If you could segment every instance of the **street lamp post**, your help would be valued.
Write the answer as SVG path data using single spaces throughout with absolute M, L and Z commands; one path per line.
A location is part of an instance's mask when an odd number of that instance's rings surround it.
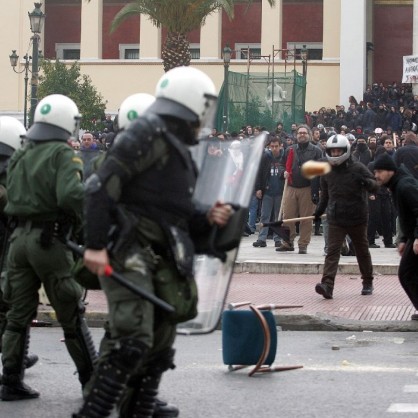
M 228 128 L 229 118 L 229 68 L 232 52 L 231 48 L 227 44 L 223 50 L 224 74 L 224 93 L 225 91 L 224 97 L 223 116 L 224 132 L 227 132 Z
M 306 92 L 307 80 L 307 68 L 308 54 L 308 50 L 304 44 L 302 48 L 300 51 L 300 57 L 302 61 L 302 69 L 304 81 L 305 85 L 304 84 L 303 97 L 303 112 L 305 113 Z
M 34 3 L 35 9 L 30 13 L 28 12 L 30 22 L 31 30 L 33 34 L 31 38 L 33 47 L 32 56 L 32 66 L 31 89 L 31 105 L 30 112 L 29 125 L 32 125 L 33 122 L 35 109 L 38 101 L 37 97 L 37 93 L 39 77 L 39 68 L 38 64 L 39 58 L 39 52 L 40 34 L 42 30 L 46 14 L 45 16 L 41 9 L 42 3 Z
M 37 93 L 39 74 L 39 62 L 42 58 L 42 53 L 39 49 L 40 36 L 46 15 L 41 10 L 42 3 L 34 3 L 35 9 L 30 13 L 28 13 L 30 21 L 31 30 L 33 34 L 31 41 L 33 45 L 32 57 L 27 54 L 22 58 L 25 60 L 23 69 L 20 71 L 16 70 L 19 59 L 16 50 L 12 50 L 12 54 L 9 55 L 10 63 L 14 72 L 20 74 L 24 72 L 25 73 L 24 82 L 24 125 L 27 129 L 28 121 L 27 103 L 28 99 L 28 79 L 29 81 L 28 73 L 32 73 L 31 80 L 31 104 L 29 122 L 29 126 L 32 126 L 34 113 L 37 103 Z M 31 64 L 31 70 L 30 67 L 30 62 Z
M 12 54 L 9 56 L 10 62 L 14 72 L 20 74 L 24 72 L 25 72 L 24 83 L 24 125 L 26 129 L 27 127 L 27 97 L 28 79 L 29 65 L 31 57 L 26 54 L 23 58 L 25 61 L 24 67 L 21 71 L 17 71 L 16 68 L 18 61 L 19 57 L 16 53 L 16 50 L 12 50 Z

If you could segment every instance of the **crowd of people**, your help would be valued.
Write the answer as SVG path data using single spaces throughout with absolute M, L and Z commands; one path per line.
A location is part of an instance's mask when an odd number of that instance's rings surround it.
M 306 113 L 306 123 L 311 127 L 321 125 L 334 128 L 335 132 L 339 132 L 343 129 L 345 132 L 370 134 L 377 128 L 387 131 L 389 135 L 393 132 L 401 133 L 402 130 L 408 131 L 412 130 L 416 132 L 418 123 L 418 118 L 417 114 L 418 106 L 418 95 L 413 95 L 410 83 L 399 86 L 394 81 L 391 85 L 385 86 L 381 83 L 375 83 L 367 88 L 363 95 L 363 99 L 359 101 L 353 96 L 349 97 L 349 107 L 346 109 L 344 105 L 337 105 L 334 109 L 322 107 L 318 111 Z
M 406 172 L 411 183 L 418 179 L 418 155 L 417 122 L 418 96 L 414 96 L 405 86 L 398 88 L 394 82 L 389 88 L 376 84 L 366 89 L 363 102 L 358 103 L 351 95 L 349 110 L 345 110 L 344 106 L 337 106 L 335 111 L 323 108 L 318 111 L 308 115 L 304 124 L 292 124 L 290 131 L 286 133 L 280 121 L 273 132 L 266 132 L 264 127 L 245 126 L 238 132 L 232 132 L 230 136 L 245 142 L 264 130 L 267 134 L 266 149 L 261 164 L 249 210 L 248 224 L 244 235 L 256 233 L 257 219 L 261 225 L 257 240 L 252 243 L 255 248 L 267 247 L 267 237 L 273 238 L 276 251 L 295 251 L 295 239 L 299 233 L 298 243 L 299 254 L 307 254 L 312 233 L 321 235 L 320 223 L 323 225 L 325 265 L 322 281 L 316 285 L 315 291 L 327 299 L 331 299 L 340 255 L 356 255 L 363 281 L 362 295 L 371 295 L 373 291 L 373 269 L 369 249 L 381 247 L 374 240 L 382 235 L 385 248 L 397 248 L 403 255 L 406 240 L 409 255 L 402 257 L 400 279 L 401 283 L 414 305 L 418 310 L 417 297 L 418 291 L 412 283 L 416 278 L 416 273 L 411 273 L 411 266 L 416 270 L 418 230 L 411 225 L 417 217 L 418 207 L 413 197 L 407 222 L 399 214 L 399 197 L 394 199 L 393 190 L 397 188 L 387 180 L 374 181 L 374 171 L 391 170 L 395 180 Z M 304 162 L 313 160 L 328 161 L 332 167 L 331 173 L 321 178 L 308 179 L 304 177 L 301 168 Z M 279 236 L 274 229 L 265 226 L 268 221 L 302 217 L 297 228 L 293 222 L 289 224 L 289 237 Z M 212 137 L 218 137 L 220 144 L 229 134 L 212 132 Z M 401 222 L 408 225 L 408 231 L 402 231 Z M 416 184 L 407 186 L 412 190 L 417 190 Z M 328 217 L 320 219 L 325 211 Z M 418 315 L 413 315 L 412 319 L 418 319 Z
M 309 130 L 310 142 L 319 148 L 322 155 L 313 159 L 324 158 L 328 138 L 338 134 L 344 135 L 349 142 L 352 157 L 370 168 L 374 159 L 383 153 L 391 155 L 399 165 L 405 162 L 412 174 L 417 178 L 418 150 L 416 136 L 418 121 L 418 95 L 413 95 L 410 83 L 399 86 L 394 82 L 387 86 L 376 83 L 367 87 L 362 99 L 359 103 L 353 95 L 349 97 L 349 108 L 339 104 L 333 109 L 323 107 L 317 111 L 306 113 L 304 122 Z M 273 151 L 269 146 L 269 142 L 279 140 L 280 153 L 274 156 L 275 166 L 271 168 L 271 173 L 280 173 L 275 202 L 272 218 L 277 217 L 282 199 L 286 161 L 289 150 L 298 144 L 298 124 L 292 123 L 289 131 L 285 131 L 283 123 L 278 122 L 275 130 L 268 133 L 268 142 L 266 146 L 266 155 L 263 159 L 253 198 L 251 202 L 248 225 L 245 235 L 255 233 L 256 219 L 266 222 L 266 211 L 261 208 L 262 194 L 271 194 L 268 183 L 273 181 L 266 174 L 266 159 L 272 159 Z M 369 196 L 369 218 L 368 239 L 370 248 L 378 248 L 374 238 L 380 234 L 383 238 L 385 247 L 394 248 L 393 237 L 396 233 L 395 219 L 396 214 L 390 194 L 386 188 L 380 188 L 378 192 Z M 211 137 L 219 140 L 219 148 L 225 139 L 247 141 L 266 129 L 260 126 L 247 125 L 233 133 L 212 131 Z M 266 247 L 265 230 L 254 244 L 255 247 Z M 306 199 L 303 208 L 286 212 L 303 216 L 309 206 Z M 306 227 L 302 222 L 302 233 L 304 237 L 301 243 L 303 253 L 307 248 Z M 315 223 L 315 234 L 320 234 L 320 223 L 317 219 Z M 274 238 L 276 247 L 284 249 L 276 234 Z M 318 203 L 318 192 L 312 192 L 314 202 Z M 406 145 L 408 151 L 396 152 Z M 297 202 L 297 199 L 291 198 L 290 202 Z M 295 234 L 292 227 L 292 241 Z M 325 254 L 327 251 L 327 243 L 325 243 Z M 291 245 L 287 250 L 294 250 Z
M 412 128 L 393 131 L 388 127 L 377 126 L 372 131 L 361 127 L 351 133 L 344 124 L 336 131 L 336 126 L 324 127 L 321 123 L 311 128 L 308 124 L 292 124 L 290 133 L 285 131 L 279 122 L 274 132 L 268 132 L 262 127 L 245 126 L 239 133 L 231 133 L 230 137 L 237 146 L 249 146 L 253 137 L 264 131 L 266 138 L 265 147 L 249 208 L 248 223 L 244 235 L 256 234 L 258 221 L 260 225 L 257 238 L 253 243 L 254 248 L 266 248 L 268 238 L 272 238 L 276 252 L 294 251 L 297 237 L 298 253 L 302 255 L 307 254 L 312 234 L 324 236 L 324 272 L 321 282 L 316 285 L 315 291 L 327 299 L 332 299 L 340 255 L 356 255 L 362 278 L 361 295 L 371 295 L 373 291 L 373 268 L 370 249 L 381 247 L 375 242 L 376 237 L 382 236 L 384 247 L 390 249 L 398 248 L 401 255 L 406 247 L 408 255 L 402 256 L 400 282 L 418 311 L 418 290 L 415 286 L 417 264 L 418 228 L 411 228 L 418 215 L 418 206 L 415 198 L 398 193 L 398 197 L 394 198 L 393 191 L 398 188 L 385 179 L 375 180 L 374 173 L 383 170 L 392 170 L 393 179 L 408 177 L 406 182 L 411 194 L 417 195 L 418 163 L 418 138 Z M 307 178 L 303 174 L 302 165 L 308 161 L 327 161 L 331 166 L 331 172 L 323 177 Z M 224 152 L 225 140 L 230 135 L 212 130 L 210 151 L 213 155 Z M 399 203 L 402 199 L 411 202 L 407 219 L 399 214 Z M 267 224 L 282 219 L 288 227 L 287 231 Z M 301 218 L 298 223 L 284 221 L 291 218 Z M 373 105 L 369 102 L 366 107 L 372 112 Z M 408 225 L 407 230 L 402 230 L 401 223 Z M 415 313 L 411 319 L 418 319 Z

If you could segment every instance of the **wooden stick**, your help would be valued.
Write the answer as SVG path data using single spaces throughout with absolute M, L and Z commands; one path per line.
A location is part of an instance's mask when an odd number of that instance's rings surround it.
M 302 217 L 285 219 L 274 222 L 269 222 L 262 224 L 262 227 L 267 226 L 280 226 L 283 224 L 287 223 L 291 223 L 300 221 L 311 220 L 315 219 L 315 216 L 311 215 L 311 216 Z M 320 217 L 326 217 L 326 215 L 325 214 Z
M 285 198 L 285 194 L 287 190 L 288 184 L 288 180 L 286 177 L 284 187 L 282 195 L 281 203 L 279 212 L 278 217 L 279 222 L 282 218 L 283 214 L 284 202 Z

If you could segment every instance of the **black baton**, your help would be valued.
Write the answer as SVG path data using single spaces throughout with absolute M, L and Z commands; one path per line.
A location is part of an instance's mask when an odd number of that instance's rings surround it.
M 175 313 L 175 308 L 163 300 L 127 280 L 121 273 L 115 272 L 111 266 L 107 265 L 105 269 L 105 276 L 111 278 L 124 287 L 128 289 L 135 294 L 142 297 L 155 305 L 169 313 Z M 79 256 L 83 256 L 84 252 L 84 248 L 70 240 L 68 240 L 65 242 L 67 246 L 69 248 Z

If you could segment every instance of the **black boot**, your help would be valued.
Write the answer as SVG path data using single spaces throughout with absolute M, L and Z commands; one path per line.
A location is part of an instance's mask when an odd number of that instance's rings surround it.
M 1 397 L 1 401 L 11 401 L 31 399 L 37 398 L 41 395 L 35 390 L 34 390 L 24 383 L 19 374 L 10 374 L 4 369 L 4 374 L 2 378 Z
M 168 403 L 156 397 L 155 402 L 155 407 L 154 412 L 152 416 L 154 418 L 174 418 L 179 416 L 179 409 L 174 405 Z
M 326 299 L 332 299 L 333 297 L 333 289 L 332 289 L 327 285 L 324 283 L 318 283 L 315 287 L 316 294 L 317 293 L 321 295 Z
M 107 359 L 98 365 L 94 375 L 90 391 L 86 397 L 83 406 L 77 414 L 73 414 L 73 418 L 101 418 L 108 417 L 112 412 L 115 405 L 119 400 L 123 392 L 130 377 L 131 371 L 138 367 L 148 349 L 141 341 L 126 338 L 120 340 Z
M 159 385 L 163 374 L 166 370 L 174 368 L 174 356 L 175 350 L 171 348 L 167 348 L 160 353 L 148 363 L 145 376 L 138 376 L 131 380 L 128 385 L 133 388 L 132 393 L 121 402 L 120 418 L 156 418 L 177 417 L 180 411 L 174 406 L 160 401 L 157 407 L 157 397 Z
M 372 295 L 374 289 L 371 283 L 363 283 L 363 287 L 361 293 L 361 295 Z
M 144 376 L 140 382 L 140 388 L 136 389 L 133 401 L 130 407 L 131 413 L 125 416 L 127 418 L 131 418 L 135 417 L 142 418 L 151 418 L 154 416 L 156 404 L 156 397 L 158 393 L 158 389 L 161 378 L 161 373 L 160 375 L 148 376 Z
M 9 341 L 11 339 L 17 340 L 18 344 L 17 350 L 14 354 L 18 354 L 17 362 L 15 363 L 10 361 L 8 354 L 8 350 L 6 346 L 2 347 L 3 355 L 3 375 L 1 379 L 2 383 L 1 393 L 0 396 L 3 401 L 9 401 L 29 399 L 38 398 L 40 394 L 28 386 L 23 382 L 25 369 L 27 368 L 30 333 L 30 325 L 22 328 L 10 327 L 7 324 L 3 340 Z M 31 365 L 35 364 L 38 359 L 37 355 L 36 357 L 31 357 Z
M 97 363 L 98 358 L 98 354 L 95 348 L 93 340 L 84 315 L 85 311 L 85 307 L 80 300 L 77 314 L 75 330 L 64 329 L 64 334 L 66 347 L 76 366 L 79 380 L 83 389 L 92 376 L 95 364 Z

